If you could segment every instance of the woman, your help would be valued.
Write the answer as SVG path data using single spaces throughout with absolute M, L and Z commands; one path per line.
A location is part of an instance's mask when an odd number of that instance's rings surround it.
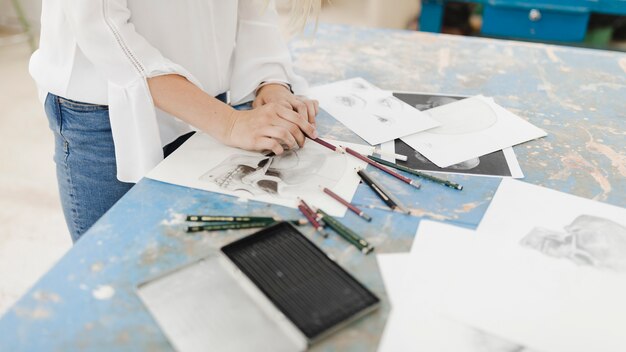
M 277 154 L 303 144 L 306 136 L 316 138 L 315 119 L 318 109 L 316 102 L 293 95 L 306 89 L 306 83 L 294 73 L 288 51 L 278 27 L 278 18 L 273 1 L 257 0 L 187 0 L 183 1 L 149 0 L 48 0 L 43 3 L 41 45 L 31 58 L 30 71 L 38 86 L 55 140 L 55 160 L 63 210 L 73 241 L 77 241 L 83 233 L 148 171 L 189 137 L 192 129 L 200 130 L 228 145 L 250 150 L 270 150 Z M 293 0 L 292 14 L 302 26 L 310 12 L 318 10 L 320 0 Z M 239 111 L 226 104 L 227 91 L 232 105 L 253 100 L 253 110 Z

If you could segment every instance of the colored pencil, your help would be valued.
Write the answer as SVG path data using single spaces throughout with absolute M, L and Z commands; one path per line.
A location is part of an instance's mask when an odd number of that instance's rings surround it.
M 298 198 L 299 202 L 298 208 L 300 211 L 307 219 L 319 234 L 324 238 L 328 238 L 328 233 L 324 229 L 317 219 L 316 214 L 308 205 L 304 200 Z
M 244 216 L 222 216 L 200 215 L 189 215 L 186 217 L 186 221 L 193 222 L 248 222 L 271 221 L 275 222 L 280 220 L 279 218 L 271 217 Z
M 406 208 L 402 206 L 400 202 L 395 197 L 370 175 L 364 170 L 358 170 L 357 172 L 365 184 L 369 186 L 392 210 L 397 211 L 408 214 L 409 212 Z
M 407 177 L 403 176 L 384 166 L 374 161 L 369 159 L 361 154 L 348 147 L 337 147 L 319 138 L 317 138 L 312 140 L 334 151 L 340 151 L 342 150 L 355 157 L 363 161 L 400 180 L 416 188 L 420 189 L 420 184 L 417 182 Z
M 403 171 L 434 182 L 455 189 L 460 190 L 464 189 L 462 185 L 440 178 L 421 172 L 417 170 L 400 165 L 383 160 L 374 156 L 369 156 L 369 158 L 384 165 Z
M 360 217 L 364 219 L 369 222 L 371 222 L 372 218 L 361 210 L 329 189 L 327 188 L 323 188 L 323 192 L 327 194 L 334 199 L 345 206 Z
M 367 254 L 373 251 L 375 248 L 364 239 L 349 228 L 337 220 L 320 209 L 317 209 L 318 213 L 322 216 L 322 218 L 326 224 L 330 227 L 339 235 L 347 241 L 359 249 L 362 253 Z
M 239 229 L 260 228 L 267 227 L 275 223 L 269 222 L 238 222 L 240 223 L 235 223 L 213 224 L 207 225 L 191 226 L 187 227 L 187 232 L 217 231 L 227 230 L 234 229 Z

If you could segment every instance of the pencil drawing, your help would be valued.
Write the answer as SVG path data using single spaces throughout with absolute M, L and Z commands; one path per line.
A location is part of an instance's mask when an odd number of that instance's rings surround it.
M 498 117 L 496 113 L 486 102 L 478 100 L 474 100 L 472 105 L 464 107 L 462 111 L 456 109 L 452 109 L 450 105 L 437 109 L 437 113 L 431 110 L 430 116 L 442 125 L 427 131 L 429 133 L 447 135 L 459 135 L 475 133 L 486 130 L 496 124 Z
M 346 155 L 335 153 L 329 154 L 314 148 L 304 148 L 297 150 L 290 150 L 279 156 L 273 154 L 265 155 L 259 155 L 239 154 L 228 157 L 219 164 L 201 176 L 200 180 L 211 182 L 226 190 L 235 192 L 240 191 L 254 196 L 269 195 L 281 198 L 292 198 L 310 191 L 315 192 L 320 185 L 329 188 L 334 187 L 346 171 L 347 166 Z
M 334 100 L 336 103 L 345 107 L 356 109 L 364 109 L 367 105 L 366 100 L 359 96 L 355 94 L 348 95 L 340 95 L 335 97 Z
M 573 220 L 571 224 L 564 227 L 565 232 L 538 227 L 533 228 L 526 236 L 521 239 L 520 245 L 537 250 L 550 257 L 567 259 L 576 264 L 590 266 L 622 272 L 626 272 L 626 227 L 612 220 L 592 215 L 580 215 Z

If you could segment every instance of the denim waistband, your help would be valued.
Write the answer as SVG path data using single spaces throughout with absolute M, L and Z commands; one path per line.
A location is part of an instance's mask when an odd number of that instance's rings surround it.
M 56 99 L 60 99 L 65 102 L 71 104 L 79 104 L 85 106 L 89 106 L 91 105 L 95 107 L 101 107 L 106 106 L 106 105 L 83 102 L 72 100 L 64 97 L 58 96 L 52 93 L 48 93 L 52 98 Z M 228 92 L 224 92 L 215 96 L 215 98 L 225 103 L 228 103 Z

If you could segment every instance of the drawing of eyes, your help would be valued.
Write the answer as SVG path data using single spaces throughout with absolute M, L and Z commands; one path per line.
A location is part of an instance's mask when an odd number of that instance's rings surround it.
M 383 124 L 394 124 L 395 122 L 396 121 L 392 118 L 387 116 L 383 116 L 374 114 L 375 117 L 377 121 Z
M 356 95 L 352 94 L 353 95 L 336 96 L 334 100 L 335 100 L 335 102 L 341 105 L 352 108 L 364 108 L 367 104 L 367 102 L 362 98 Z
M 378 104 L 383 107 L 390 110 L 401 110 L 403 109 L 403 105 L 399 100 L 392 96 L 388 97 L 382 98 L 377 101 Z

